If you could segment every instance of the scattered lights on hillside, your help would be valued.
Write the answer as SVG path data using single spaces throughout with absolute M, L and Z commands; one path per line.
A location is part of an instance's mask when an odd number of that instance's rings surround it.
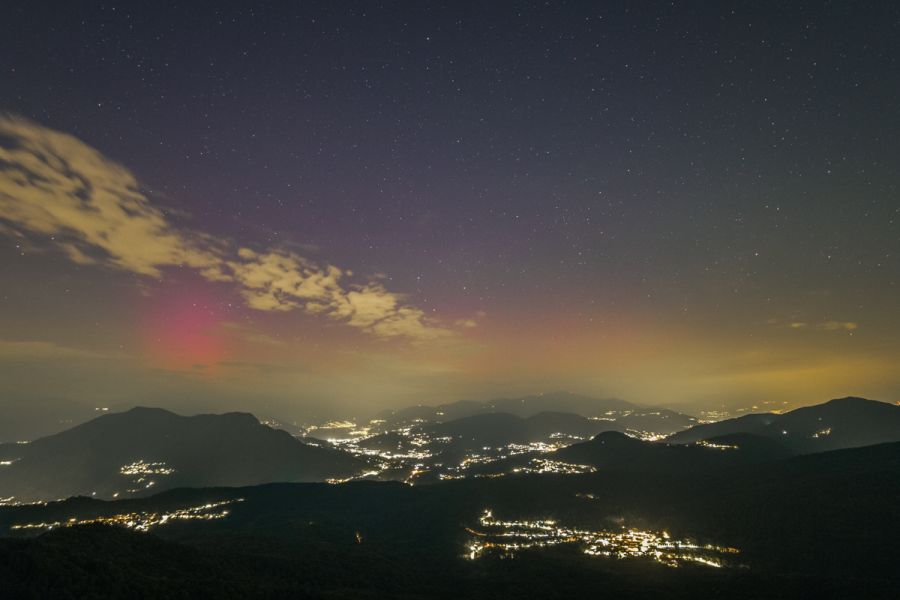
M 607 530 L 593 531 L 563 526 L 553 520 L 515 521 L 504 521 L 494 518 L 491 510 L 485 510 L 479 519 L 480 530 L 465 528 L 471 538 L 467 548 L 466 557 L 472 560 L 494 553 L 502 557 L 511 557 L 522 550 L 546 548 L 566 544 L 578 544 L 586 555 L 620 559 L 633 558 L 649 559 L 671 567 L 677 567 L 687 563 L 691 563 L 720 568 L 727 565 L 723 557 L 739 553 L 738 549 L 707 544 L 703 545 L 687 540 L 674 540 L 667 531 L 658 532 L 624 527 L 615 531 Z
M 119 471 L 121 475 L 130 478 L 131 482 L 136 487 L 126 490 L 130 493 L 136 493 L 153 487 L 156 483 L 152 477 L 157 476 L 167 476 L 175 473 L 175 469 L 170 467 L 164 461 L 154 462 L 148 462 L 143 460 L 139 460 L 122 466 Z M 118 497 L 118 491 L 112 497 Z
M 332 421 L 316 426 L 312 429 L 321 429 L 325 430 L 340 429 L 349 429 L 356 428 L 356 423 L 352 421 L 348 421 Z
M 11 526 L 10 530 L 42 530 L 47 531 L 62 527 L 68 527 L 93 524 L 102 524 L 118 526 L 137 531 L 146 532 L 154 527 L 177 521 L 200 520 L 215 520 L 225 518 L 231 512 L 225 507 L 244 500 L 240 499 L 219 501 L 193 507 L 178 509 L 168 512 L 155 512 L 147 511 L 127 513 L 108 516 L 79 519 L 74 517 L 64 521 L 17 524 Z
M 724 410 L 711 410 L 709 411 L 700 411 L 700 417 L 697 422 L 701 424 L 706 424 L 718 422 L 731 418 L 731 413 Z
M 313 445 L 331 447 L 349 453 L 367 462 L 372 466 L 367 471 L 351 477 L 330 479 L 329 483 L 341 483 L 366 478 L 388 478 L 403 481 L 411 485 L 421 478 L 428 480 L 445 480 L 475 477 L 497 477 L 512 473 L 573 474 L 592 472 L 594 468 L 587 465 L 575 465 L 546 459 L 542 456 L 586 440 L 591 437 L 559 431 L 542 434 L 538 439 L 527 442 L 514 442 L 493 446 L 472 447 L 473 440 L 461 435 L 442 435 L 429 427 L 430 423 L 416 417 L 391 426 L 383 419 L 374 419 L 362 424 L 351 420 L 330 422 L 306 427 L 300 439 Z M 669 414 L 657 411 L 610 410 L 601 415 L 590 417 L 592 421 L 617 422 L 626 425 L 629 419 L 667 419 Z M 646 441 L 657 441 L 667 437 L 664 433 L 627 427 L 623 432 L 631 437 Z M 493 463 L 504 464 L 495 471 L 487 466 Z M 521 455 L 522 459 L 507 464 L 503 462 Z
M 626 429 L 624 432 L 627 436 L 644 441 L 650 442 L 654 442 L 662 440 L 666 438 L 668 434 L 663 434 L 656 432 L 631 429 Z
M 124 465 L 120 469 L 120 474 L 127 476 L 137 476 L 141 477 L 149 475 L 169 475 L 175 472 L 175 469 L 168 467 L 165 462 L 148 462 L 141 460 Z
M 384 469 L 376 470 L 367 471 L 351 476 L 343 478 L 330 478 L 326 480 L 327 483 L 332 484 L 339 484 L 375 477 L 381 474 Z
M 547 459 L 535 458 L 530 461 L 527 467 L 518 467 L 513 469 L 513 473 L 559 474 L 579 474 L 596 472 L 596 467 L 589 465 L 583 465 L 551 460 Z
M 720 450 L 730 450 L 739 449 L 739 445 L 734 445 L 711 442 L 706 440 L 702 440 L 695 443 L 698 446 Z
M 830 436 L 832 432 L 832 428 L 828 427 L 828 428 L 823 429 L 814 433 L 811 437 L 814 438 L 818 438 Z

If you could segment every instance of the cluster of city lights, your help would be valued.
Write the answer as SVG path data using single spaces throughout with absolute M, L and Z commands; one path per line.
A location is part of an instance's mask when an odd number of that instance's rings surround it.
M 151 462 L 139 460 L 134 462 L 124 465 L 119 470 L 120 474 L 131 479 L 131 483 L 136 487 L 127 490 L 128 493 L 136 493 L 152 487 L 156 484 L 152 476 L 167 476 L 174 473 L 175 469 L 170 467 L 164 462 Z M 118 491 L 112 495 L 116 499 L 119 495 Z
M 175 472 L 175 469 L 168 467 L 165 462 L 147 462 L 143 460 L 139 460 L 122 466 L 120 469 L 121 474 L 127 476 L 137 476 L 143 478 L 149 475 L 169 475 Z
M 414 431 L 412 427 L 405 427 L 390 432 L 402 437 L 395 450 L 389 450 L 366 447 L 362 443 L 379 435 L 375 430 L 383 421 L 375 419 L 366 426 L 359 426 L 351 421 L 334 422 L 308 430 L 308 433 L 317 429 L 334 430 L 341 429 L 346 431 L 346 435 L 341 437 L 328 437 L 324 440 L 329 444 L 373 464 L 374 468 L 349 477 L 327 479 L 328 483 L 337 484 L 363 479 L 376 478 L 386 471 L 409 469 L 409 474 L 406 479 L 409 484 L 417 476 L 427 471 L 424 467 L 424 461 L 433 457 L 433 453 L 427 447 L 433 443 L 447 442 L 451 438 L 439 438 L 431 439 L 421 432 Z
M 10 530 L 40 530 L 47 531 L 62 527 L 71 527 L 80 525 L 99 524 L 113 525 L 144 532 L 148 531 L 154 527 L 177 521 L 196 520 L 215 520 L 224 518 L 231 512 L 225 507 L 236 502 L 240 502 L 244 499 L 239 499 L 219 501 L 193 507 L 178 509 L 168 512 L 155 512 L 147 511 L 126 513 L 107 516 L 80 519 L 73 517 L 65 521 L 43 522 L 11 525 Z
M 369 478 L 373 478 L 381 474 L 385 469 L 365 471 L 355 475 L 342 478 L 330 478 L 326 480 L 327 483 L 332 484 L 340 484 Z
M 739 449 L 738 445 L 727 444 L 711 442 L 706 440 L 702 440 L 697 442 L 696 441 L 696 445 L 702 447 L 720 450 L 730 450 Z
M 662 440 L 669 436 L 669 435 L 651 431 L 631 429 L 626 429 L 624 433 L 628 436 L 646 442 L 654 442 Z
M 527 467 L 518 467 L 513 469 L 513 473 L 555 474 L 563 474 L 570 475 L 596 472 L 597 469 L 591 465 L 584 465 L 539 458 L 532 458 Z
M 829 427 L 816 432 L 812 435 L 812 438 L 818 438 L 825 437 L 831 435 L 833 429 Z
M 647 559 L 672 567 L 690 563 L 720 568 L 728 564 L 724 558 L 739 553 L 738 549 L 707 544 L 703 545 L 687 540 L 674 539 L 665 531 L 659 532 L 623 527 L 617 530 L 588 530 L 563 526 L 553 520 L 515 521 L 505 521 L 494 518 L 491 510 L 485 510 L 479 519 L 479 529 L 465 528 L 471 539 L 467 546 L 466 558 L 474 560 L 491 553 L 506 557 L 512 557 L 522 550 L 547 548 L 564 544 L 578 544 L 586 555 L 620 559 L 633 558 Z
M 365 478 L 387 477 L 386 472 L 411 485 L 428 473 L 440 480 L 462 479 L 472 477 L 499 477 L 509 473 L 576 474 L 592 472 L 597 469 L 589 465 L 575 465 L 541 457 L 586 439 L 582 436 L 560 432 L 550 433 L 540 440 L 526 443 L 514 442 L 503 445 L 468 449 L 463 456 L 448 460 L 447 449 L 455 449 L 453 437 L 436 435 L 427 428 L 427 422 L 420 418 L 410 420 L 395 428 L 387 426 L 383 419 L 374 419 L 364 424 L 349 420 L 332 422 L 307 427 L 301 437 L 315 445 L 328 445 L 363 459 L 372 466 L 364 472 L 350 477 L 329 479 L 329 483 L 343 483 Z M 521 455 L 534 455 L 527 465 L 500 472 L 493 472 L 482 467 Z M 660 413 L 646 413 L 629 410 L 607 412 L 590 420 L 614 422 L 622 418 L 656 415 L 665 416 Z M 658 432 L 626 429 L 626 435 L 646 441 L 659 441 L 667 436 Z M 390 434 L 390 438 L 380 439 L 379 436 Z

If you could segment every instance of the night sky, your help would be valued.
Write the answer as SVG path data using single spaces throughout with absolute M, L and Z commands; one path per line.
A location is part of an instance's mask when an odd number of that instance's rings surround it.
M 385 407 L 565 390 L 697 410 L 795 407 L 849 394 L 900 401 L 900 6 L 891 2 L 776 3 L 282 2 L 230 8 L 225 2 L 141 3 L 16 2 L 3 5 L 0 29 L 0 272 L 0 440 L 30 433 L 103 406 L 156 405 L 187 413 L 236 408 L 283 419 L 367 414 Z

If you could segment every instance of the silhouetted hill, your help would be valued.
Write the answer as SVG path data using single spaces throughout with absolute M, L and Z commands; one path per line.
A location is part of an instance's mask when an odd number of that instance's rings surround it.
M 489 446 L 502 446 L 512 443 L 527 443 L 547 440 L 555 433 L 582 437 L 586 437 L 609 428 L 609 421 L 594 421 L 575 414 L 555 412 L 543 412 L 525 418 L 505 413 L 492 413 L 475 415 L 447 422 L 421 427 L 433 436 L 445 436 L 454 438 L 465 445 L 474 447 Z
M 786 458 L 794 454 L 779 440 L 746 433 L 733 433 L 703 440 L 713 448 L 736 449 L 748 454 L 752 454 L 755 460 L 772 460 Z
M 849 397 L 830 401 L 819 405 L 805 407 L 781 414 L 754 414 L 710 424 L 699 425 L 675 434 L 666 439 L 671 443 L 684 444 L 731 434 L 746 433 L 775 440 L 794 453 L 809 453 L 870 445 L 900 440 L 900 406 L 854 397 Z
M 0 497 L 14 496 L 18 501 L 59 498 L 77 494 L 103 497 L 124 496 L 180 486 L 218 486 L 247 485 L 275 481 L 316 481 L 353 474 L 363 469 L 364 464 L 340 452 L 304 444 L 286 432 L 263 426 L 249 413 L 208 414 L 185 417 L 162 409 L 138 407 L 123 413 L 107 414 L 73 428 L 11 449 L 16 455 L 11 465 L 0 467 Z
M 668 409 L 640 406 L 616 398 L 600 399 L 564 392 L 556 392 L 516 398 L 504 398 L 481 402 L 464 401 L 434 406 L 416 406 L 396 411 L 385 411 L 379 414 L 379 418 L 384 419 L 388 428 L 420 422 L 437 423 L 452 421 L 484 414 L 502 413 L 527 418 L 542 413 L 569 413 L 589 418 L 601 418 L 617 423 L 615 429 L 622 430 L 631 429 L 664 433 L 676 432 L 696 424 L 696 418 Z
M 748 436 L 724 437 L 711 442 L 715 445 L 675 445 L 658 442 L 648 442 L 633 438 L 618 432 L 609 431 L 600 434 L 589 441 L 572 445 L 547 455 L 550 459 L 569 463 L 591 465 L 603 470 L 650 471 L 663 471 L 676 472 L 693 471 L 767 461 L 788 456 L 787 451 Z

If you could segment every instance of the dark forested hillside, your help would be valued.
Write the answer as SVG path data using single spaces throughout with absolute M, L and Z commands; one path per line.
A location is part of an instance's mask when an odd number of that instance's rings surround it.
M 847 397 L 812 406 L 804 407 L 781 414 L 754 414 L 715 423 L 699 425 L 672 435 L 666 440 L 672 443 L 691 443 L 730 434 L 742 433 L 771 438 L 795 453 L 808 453 L 900 441 L 900 406 L 861 398 Z
M 245 485 L 277 481 L 323 481 L 330 477 L 343 477 L 364 470 L 365 464 L 346 454 L 305 444 L 284 431 L 268 428 L 247 412 L 185 417 L 161 409 L 136 408 L 123 413 L 105 415 L 66 431 L 25 444 L 7 445 L 5 452 L 11 464 L 0 469 L 0 497 L 14 496 L 18 501 L 54 499 L 75 495 L 95 495 L 102 498 L 125 497 L 181 486 Z
M 315 597 L 507 597 L 511 594 L 564 598 L 596 586 L 622 597 L 731 597 L 748 598 L 839 597 L 894 597 L 900 588 L 895 566 L 900 525 L 893 515 L 900 498 L 900 444 L 888 444 L 692 474 L 640 473 L 617 469 L 579 476 L 534 476 L 468 480 L 413 487 L 396 483 L 280 484 L 234 489 L 175 490 L 149 498 L 108 503 L 85 499 L 41 506 L 0 508 L 0 529 L 14 536 L 0 542 L 3 589 L 32 594 L 94 590 L 101 579 L 115 590 L 166 592 L 177 588 L 201 596 L 263 597 L 290 594 Z M 586 556 L 577 542 L 542 550 L 521 551 L 505 561 L 492 554 L 470 561 L 463 556 L 485 508 L 504 519 L 553 519 L 566 526 L 588 529 L 626 528 L 668 532 L 674 537 L 739 549 L 722 569 L 685 565 L 677 569 L 639 558 L 621 560 Z M 59 529 L 33 537 L 42 530 L 9 529 L 11 525 L 170 511 L 230 500 L 228 515 L 212 520 L 175 519 L 144 534 L 94 525 Z

